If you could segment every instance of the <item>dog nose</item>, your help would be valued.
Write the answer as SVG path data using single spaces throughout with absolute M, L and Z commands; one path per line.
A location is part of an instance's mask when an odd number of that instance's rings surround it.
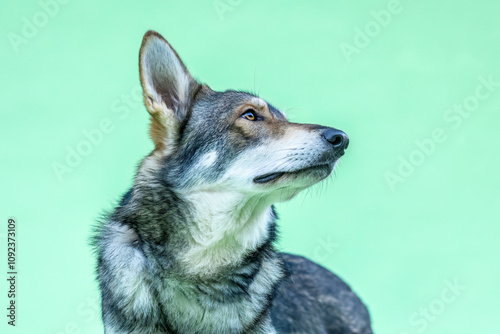
M 343 131 L 332 128 L 328 128 L 324 130 L 322 134 L 326 141 L 330 143 L 335 149 L 343 149 L 341 150 L 347 149 L 349 143 L 349 139 L 347 135 Z

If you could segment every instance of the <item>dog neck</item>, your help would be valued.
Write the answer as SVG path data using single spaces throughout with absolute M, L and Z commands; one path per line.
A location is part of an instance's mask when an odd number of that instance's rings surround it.
M 200 276 L 212 276 L 227 268 L 238 266 L 248 254 L 256 250 L 270 239 L 270 227 L 274 224 L 275 216 L 273 208 L 259 195 L 249 196 L 234 191 L 220 190 L 215 191 L 204 191 L 187 194 L 183 197 L 191 208 L 191 222 L 188 226 L 189 234 L 188 242 L 190 246 L 181 259 L 189 273 Z
M 274 208 L 260 196 L 247 196 L 229 191 L 192 191 L 184 194 L 174 190 L 159 179 L 141 173 L 131 192 L 127 193 L 110 220 L 126 226 L 133 237 L 124 239 L 123 233 L 118 233 L 120 244 L 129 244 L 150 259 L 149 274 L 162 279 L 152 281 L 155 290 L 160 292 L 157 297 L 162 309 L 169 310 L 169 326 L 182 332 L 253 333 L 274 333 L 269 314 L 274 292 L 286 273 L 281 255 L 274 250 L 276 219 Z M 132 292 L 129 297 L 131 305 L 141 302 Z M 135 276 L 139 281 L 141 276 Z
M 247 256 L 264 244 L 273 244 L 275 237 L 275 225 L 276 215 L 269 198 L 260 194 L 249 194 L 231 190 L 227 188 L 193 189 L 182 191 L 173 189 L 163 182 L 153 171 L 158 169 L 158 160 L 151 157 L 145 159 L 139 170 L 128 206 L 130 210 L 134 227 L 142 238 L 160 247 L 159 251 L 170 253 L 185 274 L 202 278 L 213 277 L 241 264 Z M 161 244 L 166 248 L 162 251 Z

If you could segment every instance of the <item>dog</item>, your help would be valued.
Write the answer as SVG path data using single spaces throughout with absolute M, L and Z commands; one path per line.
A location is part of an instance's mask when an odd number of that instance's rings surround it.
M 95 226 L 92 242 L 97 258 L 96 274 L 101 294 L 102 320 L 106 334 L 131 333 L 208 334 L 347 333 L 372 334 L 368 310 L 352 290 L 336 275 L 303 257 L 278 252 L 274 245 L 277 238 L 277 216 L 273 204 L 292 199 L 296 194 L 328 177 L 348 146 L 349 140 L 345 132 L 329 127 L 288 122 L 284 113 L 259 97 L 246 92 L 230 90 L 218 92 L 194 80 L 176 52 L 160 34 L 151 30 L 144 35 L 139 55 L 140 78 L 146 108 L 151 116 L 150 135 L 155 148 L 138 166 L 133 186 L 122 198 L 119 205 Z

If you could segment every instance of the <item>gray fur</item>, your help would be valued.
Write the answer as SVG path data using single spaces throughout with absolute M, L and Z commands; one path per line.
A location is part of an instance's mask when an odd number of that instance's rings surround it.
M 347 146 L 347 136 L 338 130 L 316 125 L 289 123 L 282 112 L 252 94 L 234 91 L 216 92 L 194 80 L 171 46 L 156 32 L 148 32 L 144 38 L 140 54 L 141 81 L 143 85 L 145 105 L 152 117 L 151 134 L 156 148 L 139 166 L 132 189 L 124 195 L 119 205 L 97 225 L 92 240 L 97 256 L 97 275 L 102 297 L 102 314 L 105 333 L 233 334 L 312 333 L 371 333 L 369 316 L 365 306 L 344 282 L 325 269 L 303 258 L 277 252 L 274 247 L 277 236 L 273 203 L 290 199 L 302 190 L 328 177 Z

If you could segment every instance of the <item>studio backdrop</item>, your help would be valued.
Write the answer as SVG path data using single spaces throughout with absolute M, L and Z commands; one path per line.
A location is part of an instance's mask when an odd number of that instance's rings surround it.
M 149 1 L 5 0 L 0 3 L 0 146 L 0 212 L 2 333 L 93 334 L 103 332 L 98 287 L 94 276 L 95 258 L 88 243 L 91 230 L 100 215 L 111 209 L 131 186 L 138 162 L 154 148 L 148 134 L 149 117 L 143 103 L 139 78 L 138 53 L 143 35 L 150 28 L 162 34 L 176 49 L 195 78 L 215 90 L 238 89 L 257 94 L 285 112 L 290 121 L 328 125 L 346 131 L 351 143 L 332 177 L 286 203 L 277 204 L 280 232 L 279 250 L 307 256 L 345 279 L 369 307 L 375 333 L 391 334 L 498 334 L 500 256 L 500 160 L 498 152 L 500 115 L 500 26 L 498 1 L 371 0 L 367 1 L 161 0 Z

